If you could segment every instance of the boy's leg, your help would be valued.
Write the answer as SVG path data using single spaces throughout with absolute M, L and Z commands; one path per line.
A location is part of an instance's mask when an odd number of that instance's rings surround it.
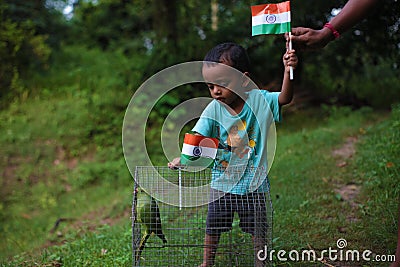
M 268 238 L 270 237 L 268 233 L 271 231 L 270 226 L 272 222 L 267 222 L 268 219 L 273 219 L 267 217 L 267 210 L 265 194 L 263 193 L 251 193 L 246 195 L 243 199 L 242 207 L 239 207 L 238 213 L 240 220 L 240 226 L 243 231 L 252 234 L 253 247 L 254 251 L 254 265 L 258 267 L 266 266 L 269 258 L 263 259 L 265 260 L 259 259 L 258 255 L 264 256 L 267 253 L 266 248 L 268 244 L 268 251 L 269 249 Z M 264 253 L 259 253 L 261 249 Z
M 259 253 L 258 252 L 265 249 L 265 240 L 266 239 L 255 236 L 253 236 L 253 240 L 255 257 L 255 266 L 258 267 L 262 267 L 266 266 L 266 260 L 262 260 L 258 257 Z M 264 253 L 267 253 L 267 251 L 264 251 Z M 261 254 L 263 254 L 262 252 Z
M 217 249 L 220 237 L 220 234 L 215 235 L 211 235 L 207 234 L 205 236 L 204 250 L 203 255 L 203 263 L 198 267 L 209 267 L 214 265 L 214 262 Z
M 265 212 L 261 210 L 257 210 L 255 215 L 255 219 L 256 217 L 254 228 L 255 226 L 253 237 L 252 236 L 253 242 L 254 251 L 255 265 L 257 267 L 263 267 L 267 265 L 268 259 L 268 253 L 270 249 L 267 245 L 269 246 L 268 241 L 267 243 L 268 236 L 267 232 L 269 227 L 266 221 L 266 214 Z M 259 259 L 259 254 L 262 257 L 267 257 L 263 259 Z M 260 251 L 261 249 L 264 253 L 259 253 Z
M 228 231 L 232 228 L 232 224 L 234 215 L 231 204 L 231 197 L 229 193 L 222 192 L 212 189 L 210 195 L 219 197 L 212 201 L 208 205 L 208 210 L 206 222 L 206 229 L 205 242 L 203 257 L 203 263 L 199 267 L 211 266 L 214 265 L 215 257 L 220 237 L 222 233 Z

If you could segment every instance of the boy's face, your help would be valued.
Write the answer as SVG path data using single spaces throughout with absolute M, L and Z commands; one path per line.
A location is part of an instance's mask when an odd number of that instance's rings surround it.
M 239 103 L 241 103 L 244 101 L 242 97 L 240 97 L 244 92 L 243 84 L 244 80 L 245 74 L 238 71 L 229 66 L 219 63 L 211 64 L 204 64 L 202 70 L 203 77 L 210 91 L 211 97 L 233 108 Z

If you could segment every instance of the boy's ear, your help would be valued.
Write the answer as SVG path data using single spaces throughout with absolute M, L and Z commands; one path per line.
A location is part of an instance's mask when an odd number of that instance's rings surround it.
M 242 85 L 243 87 L 247 87 L 250 83 L 251 79 L 250 78 L 250 73 L 248 72 L 244 72 L 243 74 L 242 81 Z

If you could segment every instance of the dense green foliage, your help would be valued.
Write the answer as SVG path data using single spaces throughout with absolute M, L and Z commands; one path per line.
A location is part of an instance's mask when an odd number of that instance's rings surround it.
M 59 54 L 60 44 L 78 44 L 107 51 L 120 51 L 127 58 L 137 58 L 141 69 L 141 73 L 137 83 L 141 82 L 158 71 L 173 64 L 193 60 L 201 60 L 207 50 L 219 42 L 228 41 L 238 42 L 247 48 L 254 67 L 253 71 L 258 80 L 263 84 L 279 83 L 282 73 L 281 56 L 285 48 L 284 39 L 280 36 L 262 36 L 250 37 L 250 21 L 249 6 L 259 2 L 251 1 L 213 1 L 219 6 L 213 13 L 210 3 L 206 2 L 200 6 L 197 1 L 128 1 L 114 0 L 100 1 L 78 0 L 73 1 L 53 0 L 28 2 L 3 0 L 0 4 L 1 23 L 0 36 L 0 53 L 3 63 L 0 70 L 1 80 L 0 89 L 3 106 L 10 98 L 31 92 L 32 88 L 28 86 L 26 78 L 31 75 L 30 70 L 48 69 L 53 67 L 50 55 Z M 398 62 L 400 61 L 398 15 L 400 11 L 396 0 L 384 2 L 364 21 L 345 34 L 341 39 L 333 43 L 323 52 L 309 52 L 301 55 L 300 66 L 296 72 L 298 85 L 324 101 L 357 105 L 368 104 L 378 107 L 389 108 L 394 99 L 399 99 L 399 86 L 396 82 L 399 70 Z M 292 1 L 293 26 L 305 26 L 320 28 L 332 16 L 331 12 L 333 8 L 340 8 L 346 2 L 342 0 L 334 1 Z M 74 9 L 65 17 L 61 12 L 69 4 Z M 385 94 L 381 94 L 380 87 L 384 88 Z
M 48 61 L 53 49 L 56 48 L 64 36 L 65 28 L 65 19 L 60 12 L 47 8 L 46 1 L 16 1 L 2 0 L 0 3 L 0 56 L 2 63 L 0 67 L 0 107 L 4 106 L 8 102 L 15 97 L 31 91 L 26 85 L 25 79 L 28 75 L 29 70 L 48 69 Z

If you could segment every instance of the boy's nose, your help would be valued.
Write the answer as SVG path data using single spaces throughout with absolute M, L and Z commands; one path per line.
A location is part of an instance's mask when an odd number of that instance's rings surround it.
M 213 92 L 213 93 L 217 95 L 221 94 L 221 87 L 217 85 L 214 85 Z

